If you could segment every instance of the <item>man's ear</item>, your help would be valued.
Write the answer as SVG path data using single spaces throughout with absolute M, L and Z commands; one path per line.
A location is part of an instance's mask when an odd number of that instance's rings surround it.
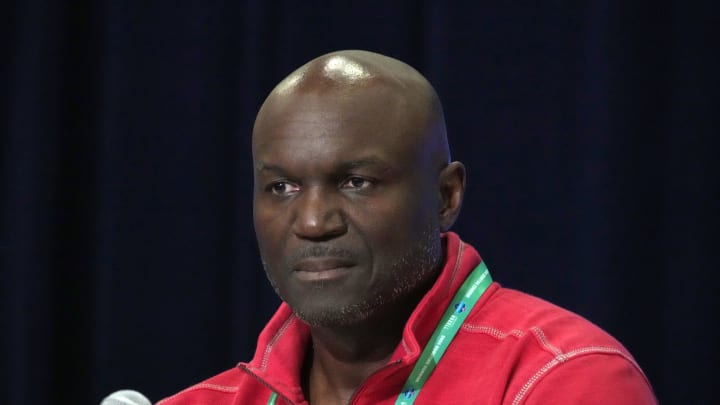
M 441 202 L 439 217 L 440 228 L 442 232 L 447 232 L 452 226 L 459 215 L 464 195 L 465 187 L 465 178 L 466 174 L 464 165 L 461 162 L 455 161 L 449 164 L 440 172 L 439 179 L 439 187 Z

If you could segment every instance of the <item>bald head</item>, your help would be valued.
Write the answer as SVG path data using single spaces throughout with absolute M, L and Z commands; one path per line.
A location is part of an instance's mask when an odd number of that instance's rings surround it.
M 364 51 L 352 50 L 329 53 L 312 60 L 296 70 L 277 85 L 271 94 L 280 94 L 296 91 L 348 91 L 376 84 L 383 84 L 394 87 L 399 90 L 416 91 L 414 95 L 437 99 L 431 86 L 425 78 L 412 67 L 398 60 L 380 54 Z
M 441 103 L 432 85 L 415 69 L 399 60 L 375 53 L 357 50 L 347 50 L 326 54 L 310 61 L 293 72 L 275 87 L 264 102 L 257 116 L 254 131 L 254 139 L 268 112 L 276 112 L 307 97 L 322 98 L 333 101 L 359 98 L 370 93 L 374 93 L 373 101 L 381 103 L 384 107 L 393 109 L 402 129 L 396 135 L 407 137 L 406 141 L 413 146 L 431 148 L 437 160 L 447 163 L 450 158 L 444 119 Z M 374 119 L 369 116 L 365 119 Z

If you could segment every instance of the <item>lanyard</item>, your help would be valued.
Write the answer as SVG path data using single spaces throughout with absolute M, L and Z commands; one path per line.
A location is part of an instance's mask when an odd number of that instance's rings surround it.
M 414 403 L 421 389 L 438 363 L 470 312 L 481 296 L 485 292 L 492 282 L 489 272 L 484 262 L 480 262 L 470 275 L 464 282 L 453 298 L 450 305 L 446 310 L 427 344 L 422 352 L 420 357 L 396 400 L 395 405 L 409 405 Z
M 410 405 L 414 403 L 420 391 L 476 303 L 493 281 L 484 262 L 480 262 L 464 282 L 453 298 L 450 305 L 445 311 L 439 323 L 421 354 L 408 379 L 404 385 L 394 405 Z M 277 392 L 272 392 L 267 404 L 275 405 L 277 400 Z

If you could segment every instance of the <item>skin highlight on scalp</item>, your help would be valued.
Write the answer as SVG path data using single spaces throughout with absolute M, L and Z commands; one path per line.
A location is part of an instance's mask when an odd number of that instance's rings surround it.
M 431 158 L 439 166 L 450 162 L 450 154 L 442 105 L 436 91 L 423 75 L 406 63 L 390 57 L 372 52 L 357 50 L 345 50 L 327 54 L 314 59 L 294 71 L 277 85 L 268 96 L 258 112 L 253 131 L 254 135 L 262 123 L 266 110 L 278 104 L 282 105 L 297 97 L 311 94 L 322 96 L 329 93 L 350 97 L 362 89 L 385 88 L 409 110 L 414 112 L 411 116 L 422 117 L 422 122 L 413 122 L 408 125 L 416 128 L 411 135 L 415 137 L 425 137 L 418 140 L 417 145 L 427 142 L 435 153 Z M 253 151 L 255 148 L 255 136 L 253 136 Z

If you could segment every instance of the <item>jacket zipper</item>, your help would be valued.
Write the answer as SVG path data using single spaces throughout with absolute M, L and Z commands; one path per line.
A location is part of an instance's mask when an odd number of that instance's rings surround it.
M 244 366 L 238 366 L 240 369 L 249 374 L 257 380 L 272 392 L 275 392 L 278 396 L 278 397 L 282 399 L 289 404 L 296 405 L 296 403 L 292 401 L 277 390 L 275 389 L 269 384 L 256 374 L 248 369 Z

